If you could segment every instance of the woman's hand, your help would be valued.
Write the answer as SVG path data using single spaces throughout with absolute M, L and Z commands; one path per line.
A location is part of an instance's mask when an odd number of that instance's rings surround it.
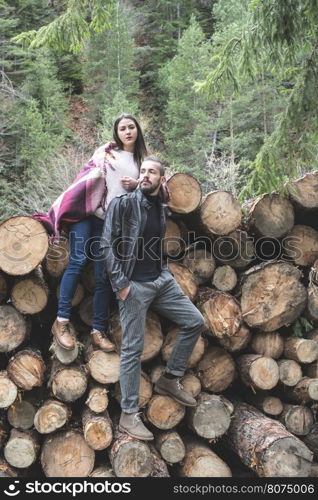
M 127 191 L 131 191 L 135 190 L 138 184 L 138 180 L 135 179 L 131 177 L 125 176 L 123 177 L 121 177 L 121 181 L 123 188 L 127 190 Z

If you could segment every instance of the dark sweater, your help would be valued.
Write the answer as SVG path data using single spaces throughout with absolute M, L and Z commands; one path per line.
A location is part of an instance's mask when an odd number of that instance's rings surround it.
M 161 262 L 161 242 L 159 237 L 160 233 L 160 201 L 159 196 L 145 196 L 151 205 L 147 213 L 147 220 L 142 238 L 139 243 L 138 250 L 138 257 L 132 274 L 131 279 L 135 281 L 139 281 L 143 282 L 156 280 L 160 276 Z

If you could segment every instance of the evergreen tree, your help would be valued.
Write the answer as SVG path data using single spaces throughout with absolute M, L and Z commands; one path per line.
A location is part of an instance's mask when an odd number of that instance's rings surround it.
M 165 109 L 166 119 L 164 130 L 165 143 L 167 147 L 167 157 L 175 170 L 189 172 L 196 176 L 203 182 L 207 176 L 204 167 L 212 146 L 213 125 L 212 116 L 212 105 L 207 103 L 206 96 L 195 92 L 193 88 L 194 81 L 201 79 L 210 63 L 209 45 L 205 40 L 204 34 L 196 19 L 192 17 L 188 28 L 183 34 L 178 44 L 177 53 L 160 71 L 160 79 L 162 87 L 167 91 L 168 95 L 167 105 Z

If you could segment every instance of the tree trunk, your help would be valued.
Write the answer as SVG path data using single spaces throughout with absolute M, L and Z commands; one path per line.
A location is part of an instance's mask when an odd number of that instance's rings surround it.
M 96 382 L 103 384 L 107 384 L 114 383 L 118 382 L 119 378 L 119 364 L 120 360 L 119 355 L 115 352 L 105 352 L 101 350 L 93 350 L 89 355 L 87 365 L 90 374 Z
M 0 308 L 0 352 L 9 352 L 15 349 L 19 346 L 26 340 L 28 333 L 28 325 L 26 320 L 22 314 L 10 305 L 2 305 Z
M 155 438 L 155 445 L 157 449 L 160 453 L 164 460 L 171 464 L 177 463 L 184 459 L 185 453 L 185 447 L 181 437 L 176 431 L 157 431 Z
M 198 290 L 198 285 L 194 275 L 187 267 L 182 264 L 170 261 L 168 265 L 170 271 L 174 276 L 175 279 L 181 288 L 185 295 L 187 295 L 192 302 L 195 300 Z
M 248 394 L 244 394 L 244 398 L 253 406 L 254 406 L 264 413 L 272 417 L 277 416 L 281 414 L 283 410 L 283 404 L 280 398 L 274 396 L 267 392 L 266 393 L 260 392 L 255 393 L 249 392 Z
M 41 434 L 47 434 L 52 433 L 64 426 L 68 422 L 70 418 L 72 413 L 69 407 L 63 403 L 56 400 L 51 399 L 44 402 L 38 410 L 35 415 L 34 420 L 34 425 L 37 431 Z
M 196 407 L 188 409 L 187 416 L 187 422 L 190 428 L 200 436 L 207 439 L 216 439 L 221 437 L 229 428 L 233 406 L 227 399 L 222 396 L 207 394 L 209 393 L 201 393 L 198 397 L 198 403 Z
M 287 386 L 295 386 L 299 382 L 302 377 L 302 369 L 299 363 L 293 360 L 287 359 L 281 359 L 277 361 L 279 369 L 279 379 L 281 383 Z
M 289 193 L 290 198 L 294 204 L 295 203 L 302 208 L 307 209 L 311 209 L 318 208 L 317 192 L 318 188 L 318 171 L 314 171 L 306 174 L 299 179 L 290 181 L 287 186 Z
M 200 206 L 202 195 L 201 186 L 197 180 L 189 174 L 183 173 L 176 173 L 169 179 L 167 183 L 170 193 L 171 198 L 168 204 L 169 208 L 174 212 L 182 214 L 187 214 L 193 212 Z
M 222 337 L 218 338 L 218 342 L 229 352 L 236 352 L 245 349 L 248 345 L 252 337 L 252 335 L 248 327 L 243 323 L 239 329 L 233 336 L 229 337 Z
M 90 387 L 88 395 L 85 403 L 91 411 L 99 414 L 104 412 L 107 408 L 109 403 L 108 392 L 107 388 L 97 384 L 92 383 Z
M 224 292 L 228 292 L 234 289 L 237 283 L 237 277 L 236 273 L 232 267 L 227 265 L 217 267 L 214 273 L 213 277 L 211 281 L 213 286 L 217 289 Z
M 185 243 L 182 237 L 183 234 L 181 229 L 178 224 L 170 219 L 166 219 L 166 229 L 164 238 L 163 243 L 163 254 L 169 257 L 177 257 L 183 252 Z
M 287 234 L 292 228 L 294 224 L 294 207 L 288 199 L 282 197 L 278 194 L 274 193 L 275 194 L 264 194 L 256 198 L 249 210 L 247 225 L 247 231 L 262 237 L 277 238 L 281 238 Z
M 233 296 L 228 293 L 212 290 L 209 294 L 210 298 L 198 306 L 202 311 L 207 322 L 212 335 L 219 338 L 234 336 L 240 328 L 242 323 L 242 314 L 240 304 Z
M 163 395 L 154 395 L 149 402 L 146 411 L 148 420 L 156 427 L 162 430 L 166 430 L 171 429 L 178 425 L 185 416 L 185 407 L 170 397 Z
M 75 346 L 74 349 L 68 350 L 67 350 L 63 348 L 53 339 L 53 341 L 49 349 L 53 356 L 53 360 L 55 358 L 61 363 L 65 365 L 68 365 L 72 363 L 78 358 L 79 352 L 79 347 L 78 342 L 75 342 Z
M 59 243 L 50 243 L 49 246 L 48 251 L 44 260 L 44 264 L 47 271 L 52 277 L 56 278 L 60 278 L 63 274 L 69 262 L 69 245 L 68 240 L 65 236 L 61 235 Z
M 307 477 L 310 472 L 312 457 L 311 453 L 304 443 L 287 431 L 285 427 L 280 423 L 263 415 L 263 414 L 248 404 L 242 403 L 238 403 L 235 408 L 234 414 L 231 420 L 231 424 L 227 436 L 227 442 L 232 449 L 239 455 L 244 464 L 251 468 L 261 477 Z
M 101 414 L 97 414 L 93 412 L 88 408 L 84 408 L 82 415 L 82 421 L 84 437 L 89 446 L 94 450 L 103 450 L 107 448 L 111 443 L 113 438 L 112 423 L 109 416 L 107 410 Z
M 215 260 L 211 253 L 205 248 L 190 248 L 187 252 L 183 260 L 183 264 L 192 272 L 198 284 L 200 285 L 210 280 L 212 277 L 215 270 Z
M 16 216 L 9 219 L 0 224 L 0 241 L 2 242 L 0 252 L 0 269 L 13 276 L 28 274 L 39 265 L 46 255 L 48 248 L 48 236 L 44 227 L 41 223 L 29 216 Z
M 39 445 L 37 439 L 36 433 L 33 431 L 20 431 L 16 429 L 11 429 L 10 437 L 6 444 L 4 448 L 4 456 L 8 463 L 14 467 L 19 468 L 26 468 L 33 464 L 37 458 L 37 454 L 39 450 Z
M 252 338 L 251 347 L 254 352 L 263 356 L 272 358 L 277 360 L 281 356 L 284 350 L 284 339 L 280 333 L 276 332 L 256 332 Z
M 302 225 L 295 225 L 285 238 L 284 241 L 284 249 L 288 257 L 292 258 L 293 262 L 298 266 L 308 266 L 313 264 L 318 257 L 318 232 L 310 226 Z
M 152 460 L 152 469 L 150 474 L 149 477 L 170 477 L 167 466 L 166 462 L 162 459 L 160 455 L 156 449 L 153 444 L 150 443 L 149 446 L 150 451 Z
M 144 340 L 144 346 L 143 351 L 141 357 L 141 362 L 149 361 L 155 357 L 159 354 L 162 347 L 163 341 L 163 336 L 160 322 L 159 318 L 156 313 L 152 311 L 148 311 L 146 316 L 146 320 Z M 120 322 L 119 314 L 115 314 L 111 316 L 110 325 L 110 334 L 113 341 L 116 345 L 117 352 L 120 353 L 121 349 L 122 334 L 122 330 Z
M 55 397 L 63 402 L 68 403 L 74 402 L 84 394 L 87 388 L 88 378 L 87 374 L 84 368 L 80 364 L 63 365 L 57 360 L 53 360 L 50 376 L 50 379 L 48 384 L 51 389 L 54 396 Z
M 296 405 L 289 405 L 285 404 L 283 411 L 280 417 L 280 420 L 291 433 L 296 435 L 303 436 L 308 434 L 314 422 L 314 416 L 312 410 L 308 407 Z
M 230 265 L 232 268 L 242 270 L 252 263 L 253 259 L 255 259 L 255 253 L 253 239 L 244 231 L 236 230 L 225 236 L 219 237 L 214 241 L 213 250 L 214 255 L 220 264 L 226 265 Z
M 255 354 L 246 354 L 241 356 L 236 360 L 239 372 L 242 380 L 245 385 L 254 387 L 256 389 L 267 390 L 271 389 L 277 385 L 279 378 L 279 372 L 277 362 L 271 358 Z
M 301 271 L 289 263 L 281 261 L 275 262 L 266 262 L 253 267 L 244 273 L 242 279 L 243 282 L 242 287 L 241 304 L 244 321 L 251 327 L 257 328 L 266 331 L 274 331 L 287 324 L 287 326 L 297 319 L 304 309 L 307 301 L 307 293 L 306 289 L 302 283 L 300 283 Z
M 76 429 L 68 431 L 59 432 L 47 437 L 42 447 L 41 454 L 41 463 L 43 471 L 46 477 L 88 477 L 93 470 L 95 458 L 95 453 L 86 442 L 80 430 Z
M 235 364 L 230 354 L 223 349 L 222 348 L 210 346 L 206 351 L 203 357 L 198 364 L 197 368 L 199 377 L 203 388 L 212 392 L 224 392 L 232 383 L 235 376 Z
M 179 471 L 181 477 L 214 477 L 218 478 L 223 477 L 232 477 L 231 471 L 227 464 L 219 457 L 212 450 L 203 440 L 194 438 L 188 438 L 184 440 L 186 449 L 186 454 Z
M 115 439 L 109 453 L 112 466 L 116 477 L 146 477 L 150 475 L 153 465 L 152 455 L 147 444 L 132 437 L 125 433 L 121 433 L 116 428 Z
M 234 197 L 230 191 L 212 191 L 203 198 L 200 210 L 200 218 L 202 226 L 207 234 L 213 236 L 218 236 L 227 235 L 235 230 L 240 226 L 242 217 L 241 207 L 237 200 Z
M 304 371 L 304 373 L 307 377 L 315 379 L 318 379 L 318 360 L 315 361 L 305 366 Z
M 6 370 L 2 370 L 4 371 L 0 371 L 0 409 L 5 409 L 11 406 L 15 401 L 17 397 L 18 393 L 18 389 L 15 383 L 10 379 Z
M 46 367 L 44 362 L 39 352 L 29 348 L 27 348 L 16 353 L 9 361 L 7 368 L 8 375 L 17 386 L 25 390 L 30 390 L 34 387 L 40 386 L 43 384 Z
M 23 314 L 35 314 L 43 310 L 47 304 L 49 293 L 48 287 L 44 280 L 43 274 L 40 265 L 33 272 L 32 274 L 27 277 L 17 280 L 16 281 L 10 293 L 12 302 L 16 309 Z
M 289 387 L 285 386 L 283 391 L 284 396 L 288 401 L 295 402 L 301 404 L 305 404 L 309 403 L 313 401 L 318 401 L 318 379 L 314 379 L 307 377 L 303 377 L 295 386 Z
M 35 407 L 31 403 L 27 401 L 17 401 L 10 406 L 7 413 L 7 417 L 9 422 L 11 426 L 22 430 L 26 430 L 32 428 L 34 423 L 34 418 L 36 411 Z
M 169 329 L 167 334 L 165 338 L 161 353 L 162 355 L 162 359 L 167 362 L 172 352 L 176 342 L 180 329 L 179 327 L 173 327 Z M 193 368 L 199 361 L 202 357 L 207 343 L 200 335 L 188 360 L 187 368 Z
M 284 356 L 285 358 L 294 360 L 300 363 L 311 363 L 317 359 L 318 355 L 318 343 L 312 340 L 290 337 L 285 339 Z

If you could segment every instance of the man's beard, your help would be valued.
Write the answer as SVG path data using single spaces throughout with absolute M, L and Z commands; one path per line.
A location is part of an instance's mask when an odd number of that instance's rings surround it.
M 157 190 L 157 189 L 160 184 L 159 182 L 155 185 L 148 184 L 146 185 L 140 185 L 140 188 L 143 194 L 148 195 L 152 194 L 153 192 Z

